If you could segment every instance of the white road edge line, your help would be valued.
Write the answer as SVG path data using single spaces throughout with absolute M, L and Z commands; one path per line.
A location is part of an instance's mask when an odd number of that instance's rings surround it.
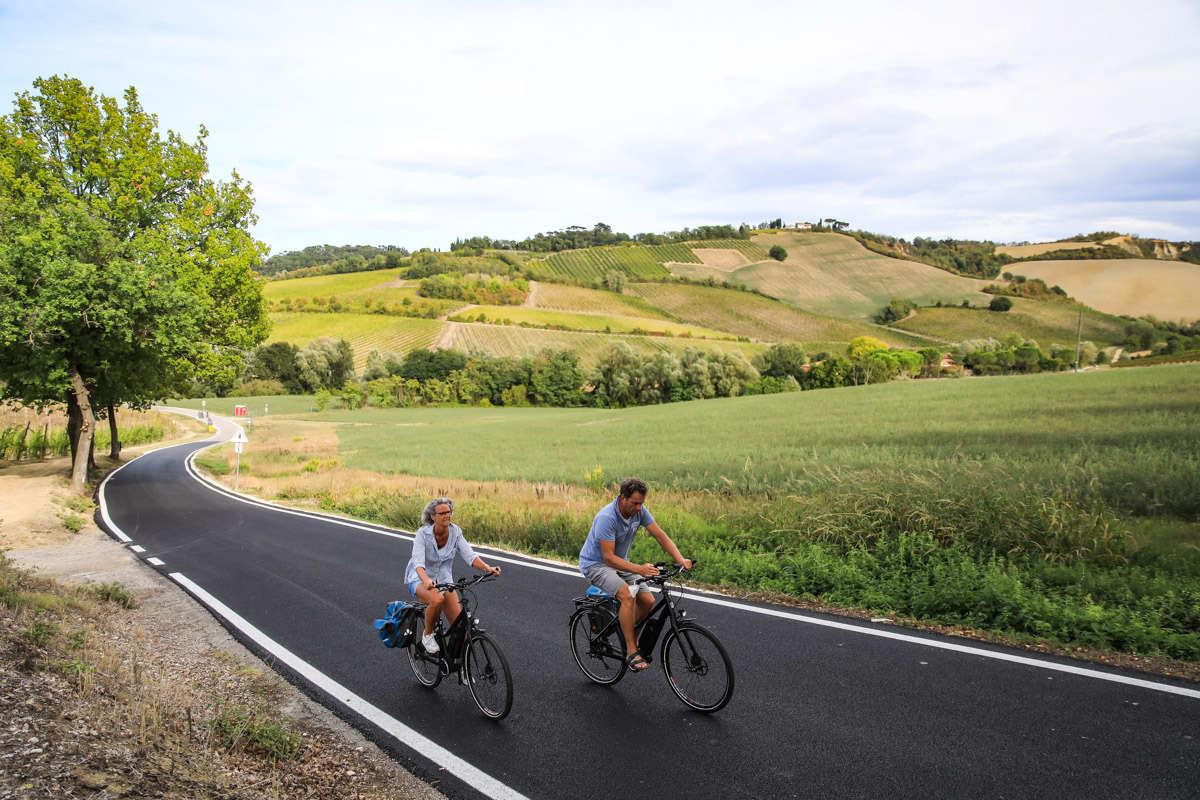
M 496 800 L 528 800 L 528 798 L 392 717 L 341 685 L 276 642 L 181 573 L 170 573 L 169 577 L 181 585 L 212 610 L 253 640 L 262 648 L 348 708 L 423 756 L 435 762 L 485 795 Z
M 278 644 L 181 573 L 169 573 L 169 577 L 177 582 L 210 608 L 308 681 L 337 699 L 353 712 L 374 724 L 405 745 L 434 762 L 485 795 L 496 800 L 529 800 L 526 797 L 372 705 Z M 132 461 L 108 473 L 98 490 L 101 513 L 108 527 L 121 542 L 133 542 L 112 519 L 108 512 L 105 494 L 106 481 Z M 378 533 L 385 533 L 359 525 L 351 526 Z M 290 510 L 271 505 L 276 510 Z M 193 475 L 206 484 L 202 476 Z M 404 538 L 398 534 L 386 534 Z M 505 559 L 516 563 L 516 559 Z

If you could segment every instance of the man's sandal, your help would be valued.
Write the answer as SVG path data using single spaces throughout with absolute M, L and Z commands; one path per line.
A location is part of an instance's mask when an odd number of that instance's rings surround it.
M 627 666 L 632 670 L 636 672 L 645 670 L 650 666 L 649 662 L 645 660 L 640 653 L 634 653 L 628 656 L 626 660 Z

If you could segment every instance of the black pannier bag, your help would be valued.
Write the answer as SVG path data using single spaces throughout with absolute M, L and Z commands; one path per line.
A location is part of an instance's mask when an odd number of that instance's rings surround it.
M 407 649 L 416 633 L 416 623 L 419 618 L 417 605 L 411 603 L 398 600 L 390 603 L 387 607 L 384 618 L 375 620 L 374 626 L 381 641 L 389 648 L 399 647 Z

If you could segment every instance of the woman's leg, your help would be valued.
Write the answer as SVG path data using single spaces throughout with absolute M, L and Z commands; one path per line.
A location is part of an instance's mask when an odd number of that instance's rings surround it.
M 422 585 L 417 589 L 416 596 L 419 601 L 426 604 L 424 635 L 427 636 L 432 634 L 439 615 L 443 609 L 443 595 L 436 590 Z

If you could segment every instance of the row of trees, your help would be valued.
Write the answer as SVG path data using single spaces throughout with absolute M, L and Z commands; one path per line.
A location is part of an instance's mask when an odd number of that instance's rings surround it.
M 192 142 L 171 131 L 160 136 L 156 117 L 143 108 L 133 87 L 120 100 L 95 93 L 77 79 L 56 76 L 34 80 L 33 91 L 17 95 L 12 113 L 0 118 L 0 377 L 3 397 L 38 407 L 65 402 L 74 461 L 72 487 L 85 492 L 96 419 L 107 417 L 114 427 L 116 406 L 146 407 L 195 377 L 217 383 L 228 382 L 239 370 L 244 352 L 266 338 L 267 324 L 255 271 L 268 249 L 248 232 L 255 220 L 251 187 L 234 172 L 227 181 L 209 178 L 204 126 Z M 114 456 L 119 445 L 113 430 Z
M 520 241 L 479 236 L 456 240 L 451 246 L 451 251 L 518 250 L 539 253 L 544 253 L 613 245 L 628 242 L 636 242 L 650 245 L 679 242 L 734 238 L 748 239 L 751 233 L 750 227 L 744 223 L 736 228 L 730 225 L 699 226 L 666 233 L 643 233 L 632 235 L 613 231 L 606 223 L 598 223 L 590 229 L 579 226 L 570 226 L 563 230 L 537 234 Z
M 286 251 L 272 256 L 258 266 L 257 271 L 262 275 L 270 276 L 288 273 L 290 277 L 363 271 L 398 267 L 409 252 L 406 248 L 389 245 L 380 246 L 360 245 L 333 246 L 326 244 L 307 247 L 300 251 Z

